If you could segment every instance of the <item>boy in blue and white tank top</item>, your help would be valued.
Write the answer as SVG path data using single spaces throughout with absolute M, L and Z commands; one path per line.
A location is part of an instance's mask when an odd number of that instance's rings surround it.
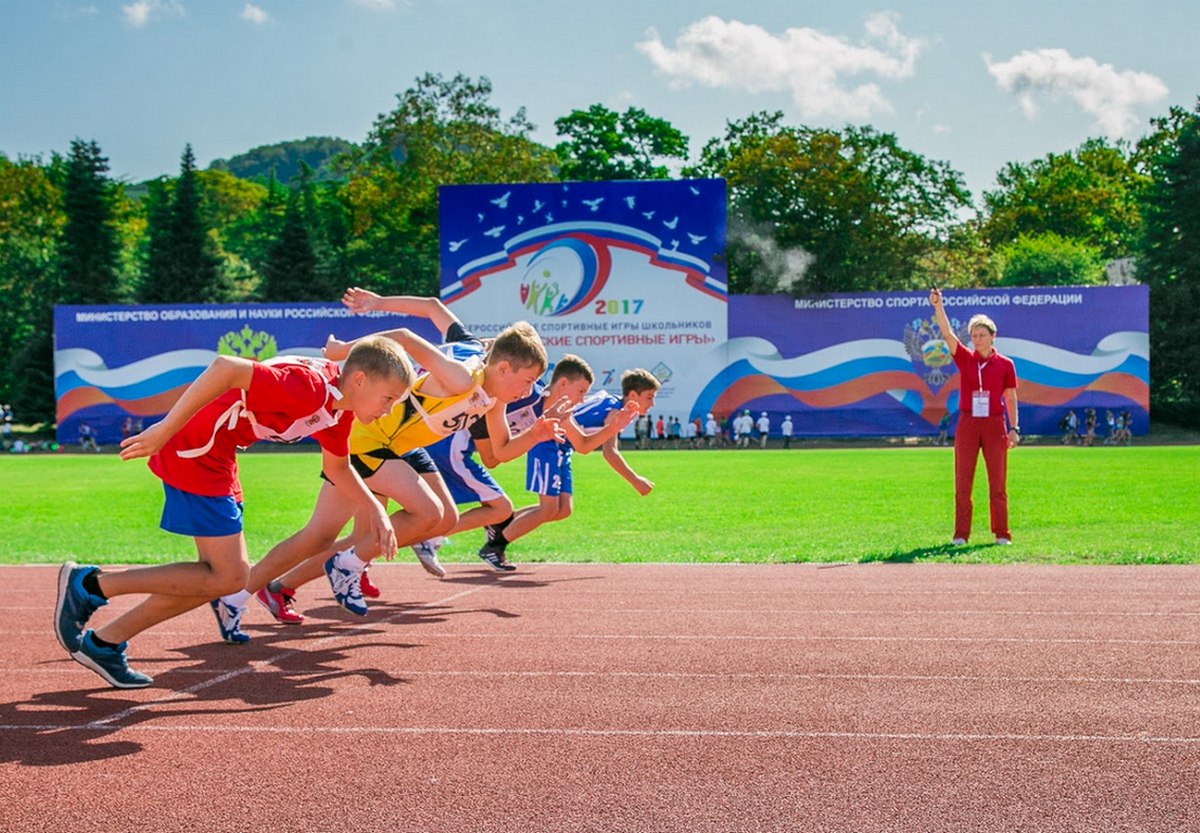
M 565 519 L 573 511 L 573 487 L 570 462 L 573 451 L 588 453 L 599 446 L 608 464 L 643 496 L 651 491 L 653 483 L 635 472 L 620 453 L 617 436 L 637 415 L 647 413 L 653 405 L 660 383 L 649 371 L 637 368 L 622 375 L 622 398 L 603 390 L 586 397 L 594 376 L 589 366 L 580 358 L 567 354 L 556 366 L 545 401 L 553 401 L 561 395 L 578 404 L 562 423 L 568 442 L 562 444 L 546 442 L 535 445 L 527 454 L 527 490 L 538 495 L 538 503 L 518 509 L 511 521 L 499 529 L 489 530 L 489 541 L 480 552 L 480 557 L 490 561 L 493 556 L 503 559 L 506 546 L 545 523 Z

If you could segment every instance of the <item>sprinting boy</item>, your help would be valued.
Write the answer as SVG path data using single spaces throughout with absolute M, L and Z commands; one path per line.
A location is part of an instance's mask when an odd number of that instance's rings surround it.
M 282 356 L 261 363 L 238 357 L 218 356 L 192 383 L 160 422 L 122 441 L 120 455 L 124 461 L 149 456 L 149 467 L 163 482 L 165 497 L 161 525 L 166 531 L 194 537 L 199 563 L 178 563 L 113 571 L 67 562 L 59 571 L 54 625 L 57 638 L 74 659 L 119 689 L 150 686 L 153 678 L 130 668 L 125 654 L 128 640 L 150 627 L 245 586 L 249 569 L 243 526 L 243 493 L 238 476 L 236 450 L 262 439 L 290 443 L 311 435 L 321 446 L 323 474 L 363 519 L 370 537 L 384 552 L 395 552 L 395 537 L 386 513 L 350 465 L 348 439 L 353 415 L 368 422 L 384 416 L 406 395 L 413 378 L 412 367 L 399 344 L 380 338 L 363 340 L 347 358 L 344 368 L 329 360 Z M 84 630 L 93 613 L 117 595 L 150 594 L 133 608 L 98 628 Z
M 631 368 L 622 375 L 622 395 L 620 399 L 606 391 L 600 391 L 582 400 L 572 412 L 567 435 L 574 431 L 584 436 L 583 447 L 589 451 L 599 445 L 607 463 L 643 496 L 650 493 L 653 483 L 635 472 L 620 453 L 618 442 L 619 431 L 637 416 L 646 414 L 653 405 L 661 383 L 648 370 Z M 514 569 L 498 565 L 506 564 L 506 546 L 545 523 L 566 519 L 573 511 L 573 489 L 570 460 L 575 437 L 569 443 L 553 446 L 542 442 L 527 454 L 527 490 L 538 495 L 538 503 L 520 508 L 506 526 L 488 528 L 488 541 L 478 555 L 497 569 Z M 587 384 L 581 387 L 584 393 L 590 385 L 591 376 L 588 368 Z M 580 382 L 575 382 L 574 390 L 579 391 Z M 592 433 L 584 434 L 585 429 L 592 429 Z
M 352 312 L 385 311 L 428 318 L 444 336 L 446 344 L 440 349 L 405 328 L 381 334 L 399 341 L 423 370 L 402 406 L 379 420 L 353 426 L 350 437 L 351 461 L 379 497 L 395 499 L 402 507 L 390 515 L 399 546 L 408 546 L 448 533 L 459 519 L 455 503 L 442 477 L 423 449 L 482 420 L 489 426 L 491 452 L 501 461 L 517 458 L 535 444 L 558 436 L 558 419 L 545 415 L 516 437 L 509 431 L 503 405 L 528 394 L 547 366 L 546 352 L 536 331 L 526 322 L 517 322 L 496 336 L 488 350 L 480 339 L 474 337 L 439 299 L 408 296 L 383 297 L 364 289 L 351 288 L 341 300 Z M 323 574 L 329 579 L 336 602 L 348 611 L 362 616 L 368 613 L 360 578 L 370 561 L 383 553 L 369 537 L 360 535 L 356 528 L 348 540 L 317 552 L 277 547 L 252 569 L 245 593 L 222 600 L 239 611 L 254 594 L 280 622 L 303 619 L 290 605 L 296 588 Z M 334 360 L 355 344 L 330 338 L 325 354 Z
M 585 432 L 570 416 L 570 411 L 582 401 L 595 377 L 589 365 L 580 357 L 566 353 L 556 364 L 549 385 L 536 384 L 531 395 L 509 405 L 506 412 L 510 431 L 521 431 L 545 414 L 553 414 L 560 422 L 567 443 L 548 442 L 544 444 L 589 453 L 629 425 L 638 413 L 633 408 L 625 409 L 621 417 L 593 432 Z M 488 471 L 471 457 L 475 439 L 480 441 L 480 455 L 486 468 L 494 468 L 498 463 L 489 449 L 487 424 L 477 423 L 470 431 L 471 439 L 458 442 L 457 447 L 434 446 L 429 450 L 460 504 L 482 500 L 481 496 L 500 489 Z M 492 505 L 485 504 L 463 515 L 450 534 L 482 527 L 487 528 L 489 542 L 494 538 L 496 530 L 507 526 L 513 515 L 510 499 L 503 497 L 510 510 L 502 514 L 498 501 Z M 504 558 L 503 552 L 481 551 L 480 556 L 496 570 L 503 572 L 517 569 Z M 427 548 L 437 546 L 437 540 L 424 542 Z M 542 444 L 538 444 L 528 453 L 533 454 Z

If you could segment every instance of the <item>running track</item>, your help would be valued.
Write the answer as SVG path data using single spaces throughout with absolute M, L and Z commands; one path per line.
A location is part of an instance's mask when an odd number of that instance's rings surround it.
M 50 629 L 56 567 L 0 567 L 0 668 L 0 831 L 7 833 L 118 831 L 520 831 L 524 833 L 579 831 L 1200 831 L 1200 567 L 1063 567 L 935 565 L 529 565 L 502 577 L 461 564 L 441 583 L 404 564 L 379 566 L 373 574 L 386 593 L 366 620 L 343 614 L 316 583 L 301 592 L 304 626 L 276 626 L 257 605 L 248 612 L 250 646 L 221 645 L 207 608 L 155 628 L 133 644 L 131 664 L 156 676 L 153 689 L 114 691 L 63 654 Z M 118 599 L 97 620 L 129 604 Z

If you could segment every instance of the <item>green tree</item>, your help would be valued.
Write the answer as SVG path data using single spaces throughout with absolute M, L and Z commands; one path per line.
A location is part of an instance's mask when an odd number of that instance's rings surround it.
M 53 380 L 47 385 L 44 377 L 53 361 L 46 367 L 31 365 L 32 353 L 27 346 L 35 340 L 43 354 L 49 344 L 49 314 L 57 289 L 57 252 L 65 217 L 62 212 L 61 159 L 45 167 L 37 160 L 11 161 L 0 152 L 0 298 L 5 299 L 0 306 L 0 401 L 13 403 L 19 422 L 40 422 L 53 418 L 53 402 L 45 397 L 46 390 L 53 391 Z
M 998 189 L 984 192 L 985 213 L 984 236 L 992 246 L 1013 242 L 1022 235 L 1049 232 L 1085 243 L 1099 250 L 1107 260 L 1131 255 L 1141 232 L 1140 201 L 1150 179 L 1138 170 L 1131 153 L 1124 144 L 1110 145 L 1103 139 L 1090 139 L 1075 151 L 1063 154 L 1052 154 L 1029 163 L 1009 163 L 997 175 Z
M 1194 346 L 1200 338 L 1200 320 L 1195 311 L 1200 308 L 1200 192 L 1200 102 L 1194 113 L 1171 124 L 1159 122 L 1159 131 L 1170 130 L 1173 135 L 1152 139 L 1148 144 L 1158 147 L 1155 165 L 1159 174 L 1150 188 L 1144 205 L 1146 230 L 1137 261 L 1137 276 L 1150 287 L 1150 347 L 1153 366 L 1151 397 L 1153 410 L 1169 420 L 1200 428 L 1200 371 L 1196 366 Z
M 55 301 L 66 304 L 110 304 L 118 302 L 124 295 L 119 268 L 119 248 L 117 231 L 113 223 L 114 207 L 114 191 L 112 183 L 105 175 L 109 167 L 96 142 L 87 142 L 77 139 L 71 142 L 70 154 L 66 162 L 63 195 L 63 208 L 66 220 L 59 248 L 59 289 Z
M 338 194 L 346 210 L 348 234 L 346 261 L 359 283 L 385 293 L 436 295 L 439 283 L 437 188 L 451 184 L 554 181 L 555 155 L 529 138 L 534 128 L 522 109 L 505 121 L 490 101 L 492 86 L 486 77 L 474 80 L 460 74 L 451 79 L 426 74 L 399 97 L 396 109 L 379 117 L 362 147 L 342 161 L 350 176 Z
M 300 191 L 293 191 L 288 201 L 282 228 L 277 239 L 269 249 L 259 296 L 262 301 L 329 301 L 330 291 L 318 278 L 317 261 L 310 238 L 303 206 L 303 198 Z
M 222 262 L 214 238 L 210 236 L 202 191 L 196 169 L 192 147 L 188 144 L 182 157 L 180 174 L 170 195 L 169 204 L 152 206 L 148 213 L 149 254 L 141 287 L 140 300 L 150 303 L 209 303 L 227 301 L 232 293 L 221 271 Z M 156 195 L 161 200 L 165 195 L 165 189 Z
M 640 180 L 667 179 L 672 174 L 662 160 L 686 161 L 688 156 L 688 138 L 665 120 L 649 116 L 644 110 L 632 107 L 620 114 L 596 103 L 587 110 L 577 110 L 555 121 L 557 133 L 567 139 L 556 146 L 556 152 L 561 162 L 560 176 L 566 180 Z
M 939 244 L 931 247 L 921 257 L 918 265 L 916 285 L 922 287 L 932 286 L 958 288 L 976 288 L 996 285 L 1000 281 L 999 260 L 983 238 L 979 219 L 970 219 L 950 227 Z
M 755 246 L 734 232 L 739 227 L 770 238 L 780 250 L 806 253 L 809 264 L 803 276 L 778 275 L 778 284 L 797 294 L 837 291 L 904 289 L 918 285 L 922 259 L 945 238 L 971 200 L 960 175 L 943 162 L 930 161 L 900 147 L 893 134 L 881 134 L 868 127 L 848 127 L 841 131 L 784 125 L 782 113 L 759 113 L 728 125 L 725 136 L 711 140 L 702 151 L 699 164 L 684 174 L 719 177 L 726 179 L 731 220 L 728 250 L 731 292 L 761 291 L 763 270 L 769 267 Z
M 999 284 L 1003 286 L 1033 286 L 1100 285 L 1106 282 L 1104 256 L 1097 248 L 1083 241 L 1062 237 L 1052 231 L 1041 234 L 1022 234 L 1016 240 L 999 246 L 996 251 L 1000 273 Z

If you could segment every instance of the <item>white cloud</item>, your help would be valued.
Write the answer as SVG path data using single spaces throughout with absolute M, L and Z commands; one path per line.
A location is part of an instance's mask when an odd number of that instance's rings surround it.
M 890 79 L 912 76 L 917 58 L 924 45 L 921 40 L 905 36 L 898 30 L 896 14 L 882 13 L 869 16 L 865 23 L 866 38 L 859 44 L 809 28 L 790 28 L 777 36 L 758 26 L 711 16 L 692 23 L 681 32 L 673 49 L 666 46 L 653 28 L 636 46 L 658 70 L 669 76 L 673 87 L 679 88 L 693 82 L 717 88 L 741 89 L 752 93 L 788 91 L 804 116 L 865 117 L 874 112 L 892 110 L 876 83 L 849 86 L 845 77 L 867 73 Z
M 240 15 L 241 18 L 252 23 L 261 25 L 270 21 L 270 16 L 261 8 L 250 3 L 246 3 Z
M 383 11 L 390 11 L 396 8 L 396 0 L 350 0 L 355 5 L 372 10 Z
M 1134 108 L 1160 101 L 1168 95 L 1168 88 L 1162 80 L 1152 74 L 1127 70 L 1118 71 L 1110 64 L 1100 64 L 1090 57 L 1075 58 L 1063 49 L 1025 50 L 1005 62 L 993 62 L 989 55 L 983 55 L 988 69 L 1001 89 L 1015 94 L 1020 105 L 1027 117 L 1032 118 L 1037 114 L 1037 98 L 1044 95 L 1054 102 L 1065 94 L 1094 119 L 1097 127 L 1110 137 L 1119 137 L 1127 134 L 1139 123 Z
M 185 11 L 180 0 L 135 0 L 135 2 L 121 5 L 121 11 L 127 23 L 136 28 L 140 28 L 148 24 L 151 20 L 166 17 L 185 17 Z

